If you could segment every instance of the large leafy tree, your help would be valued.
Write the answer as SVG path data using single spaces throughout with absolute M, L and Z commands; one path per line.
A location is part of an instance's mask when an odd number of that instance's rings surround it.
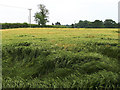
M 117 23 L 111 19 L 106 19 L 104 22 L 105 27 L 108 28 L 113 28 L 117 27 Z
M 50 22 L 48 20 L 48 16 L 49 12 L 47 8 L 46 10 L 46 6 L 42 4 L 39 4 L 38 7 L 40 11 L 35 13 L 35 17 L 34 15 L 35 19 L 35 21 L 39 24 L 37 25 L 42 25 L 43 26 L 47 24 L 45 23 Z
M 80 20 L 79 22 L 75 24 L 75 27 L 80 28 L 87 28 L 91 27 L 91 22 L 86 20 L 84 21 Z
M 92 27 L 95 28 L 103 28 L 104 26 L 103 22 L 99 20 L 95 20 L 92 24 Z

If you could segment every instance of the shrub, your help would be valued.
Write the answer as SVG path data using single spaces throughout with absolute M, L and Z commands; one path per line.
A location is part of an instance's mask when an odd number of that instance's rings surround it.
M 31 24 L 23 23 L 3 23 L 2 25 L 2 29 L 6 29 L 15 28 L 29 28 L 27 27 L 37 28 L 41 27 L 42 29 L 42 27 L 51 28 L 67 28 L 67 26 L 59 25 L 47 25 L 43 26 L 35 24 Z

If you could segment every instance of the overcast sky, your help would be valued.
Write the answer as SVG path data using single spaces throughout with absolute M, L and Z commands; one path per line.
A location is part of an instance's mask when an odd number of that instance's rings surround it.
M 35 23 L 34 19 L 34 15 L 36 11 L 37 13 L 38 9 L 37 5 L 40 4 L 44 4 L 49 11 L 49 21 L 51 21 L 47 24 L 51 24 L 54 23 L 58 21 L 62 24 L 70 24 L 78 22 L 80 20 L 84 20 L 93 21 L 97 19 L 105 21 L 103 20 L 108 19 L 112 19 L 118 22 L 118 1 L 120 0 L 0 0 L 0 23 L 6 23 L 4 22 L 12 23 L 21 22 L 19 23 L 28 22 L 28 17 L 29 15 L 28 8 L 32 8 L 32 23 Z M 16 6 L 14 7 L 8 7 L 10 6 Z M 16 8 L 18 7 L 24 7 L 22 8 Z

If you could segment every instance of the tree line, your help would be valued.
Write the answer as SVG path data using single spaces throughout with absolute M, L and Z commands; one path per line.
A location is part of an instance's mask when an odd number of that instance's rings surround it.
M 77 23 L 69 25 L 64 25 L 71 28 L 118 28 L 118 22 L 117 24 L 114 20 L 110 19 L 106 19 L 104 22 L 101 20 L 95 20 L 94 22 L 86 21 L 88 20 L 83 21 L 81 20 Z M 35 16 L 35 20 L 38 24 L 39 25 L 45 26 L 47 22 L 49 22 L 48 18 L 49 18 L 48 14 L 49 16 L 49 11 L 50 10 L 46 9 L 46 6 L 42 4 L 39 4 L 38 6 L 39 12 L 36 12 L 34 18 Z M 61 25 L 61 23 L 59 22 L 54 23 L 56 24 L 52 23 L 52 25 Z
M 35 24 L 21 23 L 2 23 L 2 29 L 6 29 L 15 28 L 30 28 L 28 27 L 35 28 L 67 28 L 67 26 L 61 25 L 46 25 L 44 26 Z
M 77 23 L 71 25 L 71 27 L 76 28 L 118 28 L 118 22 L 117 24 L 114 20 L 110 19 L 106 19 L 104 22 L 101 20 L 95 20 L 94 22 L 86 21 L 88 20 L 83 21 L 81 20 Z

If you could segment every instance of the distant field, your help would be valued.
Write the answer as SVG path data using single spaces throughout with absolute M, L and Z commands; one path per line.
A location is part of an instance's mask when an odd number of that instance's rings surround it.
M 3 67 L 3 88 L 15 88 L 13 87 L 22 88 L 26 87 L 35 88 L 74 88 L 78 87 L 82 88 L 91 87 L 107 87 L 105 88 L 112 87 L 120 87 L 120 62 L 118 59 L 119 56 L 118 51 L 119 51 L 118 44 L 118 29 L 82 29 L 74 28 L 76 29 L 70 28 L 19 28 L 17 29 L 3 29 L 2 31 L 3 57 L 2 63 Z

